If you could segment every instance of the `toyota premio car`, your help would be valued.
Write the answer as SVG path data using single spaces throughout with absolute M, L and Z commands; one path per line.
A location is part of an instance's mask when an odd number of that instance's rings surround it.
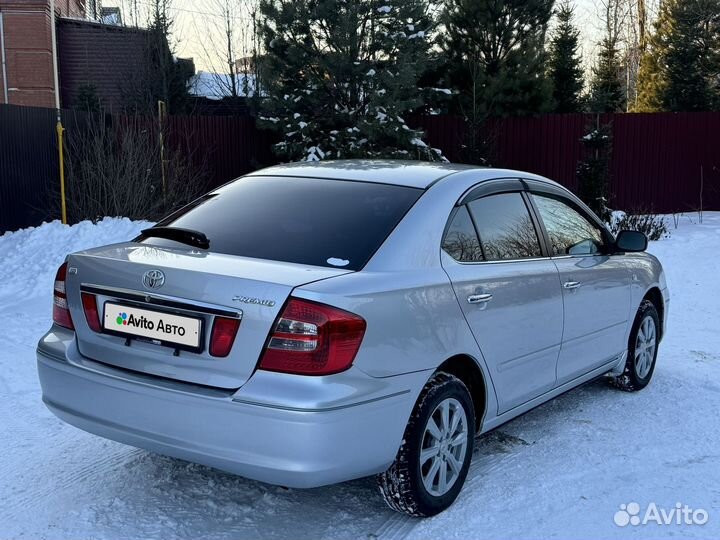
M 376 474 L 381 493 L 393 509 L 417 516 L 436 515 L 454 502 L 468 474 L 474 438 L 586 381 L 607 374 L 620 389 L 638 391 L 649 383 L 667 320 L 669 296 L 661 265 L 646 249 L 648 239 L 640 232 L 622 231 L 616 238 L 578 198 L 549 179 L 516 171 L 452 165 L 385 161 L 341 161 L 277 166 L 252 173 L 203 196 L 130 241 L 71 254 L 56 273 L 52 329 L 38 342 L 37 360 L 45 405 L 62 420 L 102 437 L 278 485 L 305 489 Z

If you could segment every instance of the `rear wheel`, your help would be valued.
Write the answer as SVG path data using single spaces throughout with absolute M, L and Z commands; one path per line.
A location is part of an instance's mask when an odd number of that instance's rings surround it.
M 422 391 L 405 431 L 402 444 L 393 465 L 386 471 L 378 476 L 378 484 L 385 501 L 394 510 L 415 516 L 432 516 L 448 508 L 457 497 L 465 481 L 471 461 L 475 431 L 475 417 L 472 399 L 466 385 L 455 376 L 439 371 L 431 379 Z
M 648 385 L 654 372 L 658 350 L 660 326 L 659 315 L 653 303 L 648 300 L 644 300 L 638 310 L 629 339 L 628 355 L 624 372 L 613 380 L 616 387 L 626 391 L 638 391 Z

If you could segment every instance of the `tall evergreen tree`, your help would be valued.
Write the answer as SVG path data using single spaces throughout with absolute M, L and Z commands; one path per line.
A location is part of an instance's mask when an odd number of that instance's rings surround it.
M 268 99 L 262 101 L 261 120 L 282 132 L 284 139 L 275 147 L 282 158 L 293 160 L 312 160 L 363 157 L 382 157 L 420 159 L 440 159 L 440 154 L 426 145 L 421 131 L 410 128 L 403 117 L 421 106 L 425 101 L 418 83 L 428 63 L 433 27 L 427 0 L 368 1 L 334 0 L 261 0 L 260 7 L 262 18 L 260 30 L 267 54 L 263 64 L 266 70 Z
M 592 71 L 589 106 L 592 112 L 602 113 L 611 112 L 624 112 L 626 107 L 626 100 L 622 77 L 623 71 L 616 40 L 606 37 L 601 43 L 596 64 Z
M 149 11 L 149 18 L 145 38 L 145 50 L 146 60 L 143 64 L 143 68 L 123 83 L 124 105 L 128 111 L 144 114 L 157 114 L 159 100 L 165 102 L 167 113 L 179 113 L 187 111 L 189 92 L 187 83 L 194 73 L 193 61 L 175 58 L 173 47 L 170 42 L 174 23 L 170 15 L 171 0 L 152 0 Z
M 552 14 L 554 0 L 446 0 L 443 16 L 445 28 L 441 42 L 447 57 L 451 83 L 459 91 L 460 105 L 466 112 L 476 110 L 482 115 L 495 116 L 533 114 L 551 110 L 551 88 L 545 74 L 546 51 L 545 42 L 548 24 Z
M 440 42 L 447 64 L 448 83 L 456 93 L 452 110 L 465 118 L 466 132 L 461 144 L 461 160 L 471 163 L 488 164 L 491 153 L 492 135 L 486 128 L 486 120 L 492 116 L 529 115 L 550 111 L 552 107 L 552 89 L 545 72 L 545 41 L 548 24 L 552 14 L 554 0 L 446 0 L 442 18 L 444 29 Z
M 598 116 L 588 124 L 589 131 L 581 140 L 584 151 L 584 160 L 579 163 L 577 169 L 577 174 L 579 193 L 580 198 L 604 221 L 608 221 L 610 217 L 608 206 L 610 178 L 610 166 L 612 151 L 612 124 L 601 124 Z
M 583 73 L 579 52 L 580 46 L 579 42 L 580 32 L 573 23 L 574 13 L 574 8 L 569 0 L 564 0 L 556 10 L 557 25 L 550 41 L 548 67 L 548 76 L 552 84 L 553 90 L 554 112 L 563 113 L 569 113 L 580 112 L 582 107 Z
M 720 108 L 720 0 L 666 0 L 663 4 L 648 43 L 648 48 L 641 62 L 638 84 L 639 89 L 636 110 L 649 112 L 660 111 L 699 111 Z

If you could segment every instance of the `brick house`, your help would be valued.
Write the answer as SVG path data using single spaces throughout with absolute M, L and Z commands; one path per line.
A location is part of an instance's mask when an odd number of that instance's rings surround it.
M 100 19 L 108 14 L 107 24 L 87 19 L 84 0 L 56 0 L 56 33 L 61 107 L 74 108 L 83 89 L 92 88 L 102 107 L 109 111 L 121 109 L 126 97 L 138 88 L 142 77 L 150 71 L 146 49 L 148 37 L 147 30 L 120 26 L 121 18 L 118 10 L 98 13 Z M 0 58 L 4 59 L 0 73 L 0 103 L 28 106 L 55 108 L 55 101 L 52 50 L 50 0 L 0 0 Z
M 45 107 L 54 107 L 54 91 L 51 29 L 50 4 L 49 0 L 0 0 L 0 58 L 2 65 L 0 72 L 0 103 Z M 56 0 L 56 15 L 64 17 L 85 18 L 85 8 L 83 0 Z

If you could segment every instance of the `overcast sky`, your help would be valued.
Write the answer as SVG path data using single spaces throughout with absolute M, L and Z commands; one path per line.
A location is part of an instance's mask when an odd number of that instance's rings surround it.
M 224 44 L 221 27 L 223 19 L 216 5 L 217 0 L 171 0 L 171 13 L 174 19 L 175 54 L 181 57 L 194 58 L 196 70 L 217 71 L 224 69 L 213 50 L 222 50 Z M 601 25 L 596 6 L 600 0 L 575 0 L 576 10 L 576 23 L 582 32 L 582 52 L 586 65 L 591 63 L 595 48 L 601 32 Z M 149 0 L 103 0 L 103 6 L 120 6 L 123 11 L 123 17 L 126 23 L 132 22 L 131 7 L 135 1 L 140 11 L 146 10 L 150 4 Z M 245 13 L 236 13 L 236 28 L 249 33 L 249 22 Z M 140 14 L 140 25 L 145 23 L 146 16 Z M 213 39 L 219 46 L 212 46 Z

